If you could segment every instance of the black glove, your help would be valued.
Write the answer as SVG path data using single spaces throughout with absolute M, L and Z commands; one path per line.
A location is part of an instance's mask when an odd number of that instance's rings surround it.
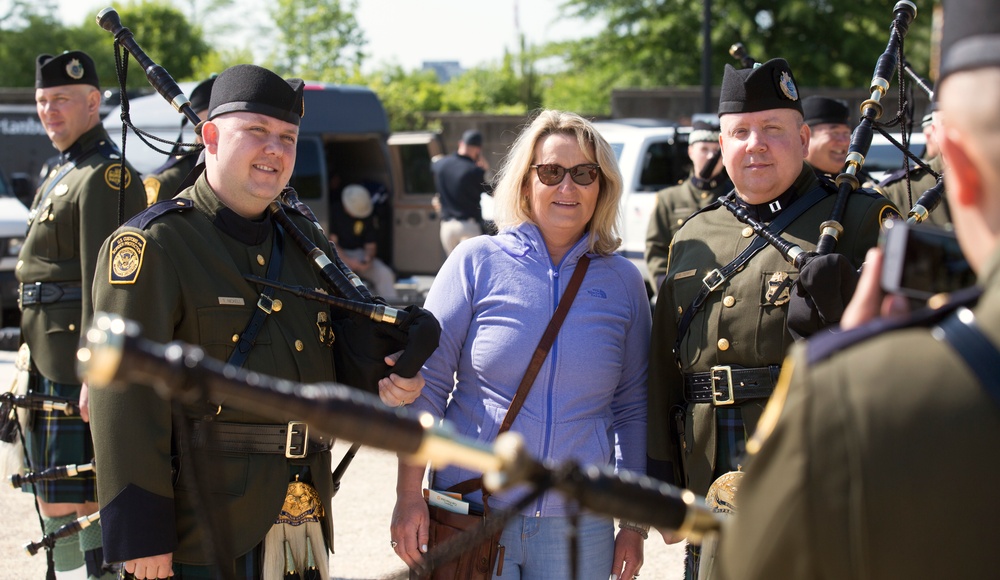
M 790 333 L 796 340 L 806 338 L 827 327 L 839 323 L 846 307 L 854 293 L 860 275 L 844 255 L 836 253 L 823 255 L 815 255 L 801 268 L 795 289 L 789 301 L 787 323 Z
M 405 315 L 399 326 L 374 321 L 363 315 L 351 313 L 332 321 L 336 336 L 333 346 L 333 351 L 337 378 L 339 382 L 373 393 L 378 394 L 378 381 L 392 373 L 408 378 L 414 376 L 437 347 L 440 335 L 440 324 L 430 312 L 412 304 L 404 310 Z M 404 351 L 393 368 L 384 363 L 384 357 L 400 350 Z

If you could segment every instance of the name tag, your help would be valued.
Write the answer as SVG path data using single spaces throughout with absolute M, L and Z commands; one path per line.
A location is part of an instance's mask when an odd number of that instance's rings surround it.
M 696 275 L 698 269 L 692 269 L 677 273 L 674 277 L 674 280 L 678 280 L 687 278 Z
M 240 297 L 221 297 L 221 295 L 218 299 L 220 305 L 226 305 L 241 306 L 245 305 L 244 299 Z

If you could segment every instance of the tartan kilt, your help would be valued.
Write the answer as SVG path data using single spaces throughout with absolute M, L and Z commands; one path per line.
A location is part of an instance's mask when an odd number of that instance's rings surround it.
M 25 439 L 27 450 L 28 469 L 36 471 L 52 467 L 88 463 L 94 459 L 94 449 L 89 426 L 77 415 L 67 415 L 60 411 L 31 411 L 31 417 Z M 91 471 L 67 478 L 23 485 L 22 490 L 29 493 L 34 492 L 44 501 L 50 503 L 80 503 L 97 501 L 95 472 Z M 56 383 L 36 373 L 30 391 L 50 396 L 57 396 L 78 399 L 82 385 Z
M 713 475 L 713 481 L 719 477 L 731 471 L 736 471 L 738 467 L 744 464 L 746 460 L 746 453 L 747 434 L 740 407 L 716 407 L 716 460 Z

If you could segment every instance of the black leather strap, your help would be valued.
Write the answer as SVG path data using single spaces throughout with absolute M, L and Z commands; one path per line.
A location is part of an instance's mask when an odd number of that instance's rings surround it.
M 46 304 L 69 301 L 80 301 L 82 297 L 82 291 L 80 283 L 35 282 L 21 285 L 20 300 L 21 307 L 37 304 Z
M 317 434 L 310 436 L 308 426 L 303 422 L 291 422 L 285 425 L 232 423 L 228 422 L 193 420 L 191 435 L 195 446 L 221 452 L 260 454 L 280 454 L 289 457 L 303 457 L 308 454 L 323 452 L 332 448 L 332 440 Z
M 727 405 L 751 399 L 768 398 L 774 390 L 780 371 L 780 365 L 771 365 L 766 367 L 750 368 L 743 368 L 728 366 L 717 366 L 708 372 L 684 374 L 684 398 L 689 403 L 713 403 L 717 405 Z
M 700 291 L 691 304 L 684 312 L 678 326 L 677 338 L 674 347 L 674 357 L 679 360 L 680 345 L 695 316 L 702 306 L 709 295 L 749 261 L 754 256 L 767 246 L 767 241 L 758 235 L 751 244 L 732 261 L 728 264 L 707 274 L 703 279 L 703 283 Z M 770 225 L 767 229 L 775 234 L 779 234 L 809 209 L 817 203 L 828 196 L 829 192 L 824 187 L 816 187 L 781 213 Z M 735 191 L 728 195 L 735 195 Z
M 245 329 L 240 335 L 239 339 L 227 363 L 237 367 L 241 367 L 246 360 L 257 336 L 262 327 L 267 316 L 271 313 L 273 304 L 273 296 L 276 290 L 270 286 L 265 286 L 261 293 L 255 310 Z M 266 274 L 267 280 L 277 280 L 283 259 L 283 229 L 275 222 L 275 228 L 270 261 Z
M 938 324 L 931 333 L 934 337 L 949 344 L 953 349 L 965 362 L 997 405 L 1000 406 L 1000 375 L 997 371 L 1000 367 L 1000 353 L 995 346 L 976 325 L 974 313 L 963 306 Z

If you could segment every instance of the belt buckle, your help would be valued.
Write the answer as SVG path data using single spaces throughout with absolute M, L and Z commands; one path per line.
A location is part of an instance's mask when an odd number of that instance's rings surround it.
M 713 405 L 718 406 L 732 405 L 735 401 L 734 390 L 732 378 L 732 367 L 728 365 L 711 366 L 710 372 L 712 389 Z M 717 388 L 717 384 L 720 380 L 716 372 L 724 372 L 727 383 L 727 393 L 720 393 Z M 723 399 L 719 398 L 720 394 L 727 394 L 729 398 Z
M 273 305 L 274 301 L 271 297 L 261 293 L 257 305 L 258 308 L 268 315 L 272 313 Z
M 300 421 L 289 421 L 287 425 L 285 453 L 285 457 L 289 459 L 298 459 L 305 458 L 307 453 L 308 433 L 309 429 L 307 423 Z
M 713 291 L 721 285 L 725 280 L 719 269 L 715 269 L 707 274 L 702 281 L 709 291 Z

